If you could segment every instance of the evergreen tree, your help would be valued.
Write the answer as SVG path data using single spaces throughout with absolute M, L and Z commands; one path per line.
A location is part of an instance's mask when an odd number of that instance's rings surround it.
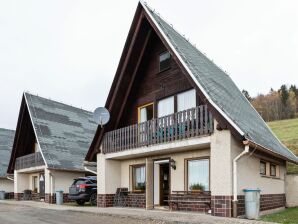
M 243 89 L 242 92 L 242 93 L 248 100 L 249 101 L 253 100 L 252 99 L 252 98 L 249 93 L 248 91 Z

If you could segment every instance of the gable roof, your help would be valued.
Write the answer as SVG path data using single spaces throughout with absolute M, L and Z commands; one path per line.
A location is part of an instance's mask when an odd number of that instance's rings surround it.
M 236 130 L 248 140 L 258 145 L 273 151 L 295 162 L 298 162 L 298 158 L 288 149 L 281 143 L 250 103 L 241 92 L 229 76 L 217 66 L 181 35 L 151 9 L 143 3 L 141 3 L 148 14 L 154 23 L 171 47 L 186 69 L 200 89 L 202 90 L 206 98 L 227 120 Z
M 121 77 L 119 74 L 119 67 L 126 65 L 123 62 L 133 39 L 132 37 L 137 28 L 135 20 L 143 16 L 147 20 L 166 46 L 173 55 L 173 57 L 190 78 L 208 105 L 212 110 L 213 113 L 217 113 L 242 140 L 247 140 L 252 144 L 269 152 L 295 163 L 298 163 L 298 158 L 280 142 L 250 103 L 241 92 L 229 76 L 217 66 L 181 35 L 170 25 L 145 4 L 140 1 L 124 48 L 112 87 L 107 100 L 106 107 L 111 110 L 113 106 L 111 102 L 117 91 L 117 86 L 121 86 Z M 98 150 L 100 139 L 103 135 L 104 130 L 99 128 L 96 134 L 86 158 L 89 161 L 96 150 Z
M 48 168 L 70 170 L 84 170 L 83 166 L 84 158 L 88 150 L 95 132 L 97 125 L 93 120 L 93 113 L 88 111 L 71 106 L 62 103 L 47 99 L 27 93 L 24 93 L 23 102 L 28 109 L 30 118 L 39 147 L 42 155 Z
M 7 175 L 7 170 L 12 149 L 13 145 L 14 135 L 15 137 L 15 131 L 13 130 L 11 130 L 0 128 L 0 177 L 6 177 Z

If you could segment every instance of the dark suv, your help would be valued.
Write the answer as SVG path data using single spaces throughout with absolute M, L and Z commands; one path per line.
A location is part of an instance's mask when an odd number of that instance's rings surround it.
M 87 177 L 82 177 L 74 179 L 74 181 L 72 185 L 69 189 L 69 194 L 68 198 L 77 202 L 78 205 L 84 205 L 86 201 L 87 203 L 89 200 L 91 205 L 96 205 L 97 203 L 97 177 L 95 176 L 89 176 Z

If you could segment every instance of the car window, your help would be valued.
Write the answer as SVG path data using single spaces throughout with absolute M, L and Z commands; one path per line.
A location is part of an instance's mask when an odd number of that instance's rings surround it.
M 74 185 L 85 184 L 85 180 L 75 180 L 73 184 Z

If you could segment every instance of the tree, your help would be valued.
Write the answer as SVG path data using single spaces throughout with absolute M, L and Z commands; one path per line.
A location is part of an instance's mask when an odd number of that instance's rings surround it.
M 242 94 L 249 100 L 247 101 L 252 101 L 252 97 L 250 96 L 248 91 L 243 89 L 242 92 Z
M 294 93 L 296 98 L 298 97 L 298 90 L 296 86 L 297 85 L 291 85 L 289 89 L 289 91 L 292 91 Z
M 279 92 L 282 104 L 285 106 L 287 106 L 287 102 L 289 98 L 289 94 L 288 89 L 286 85 L 282 85 L 280 89 L 279 88 Z

